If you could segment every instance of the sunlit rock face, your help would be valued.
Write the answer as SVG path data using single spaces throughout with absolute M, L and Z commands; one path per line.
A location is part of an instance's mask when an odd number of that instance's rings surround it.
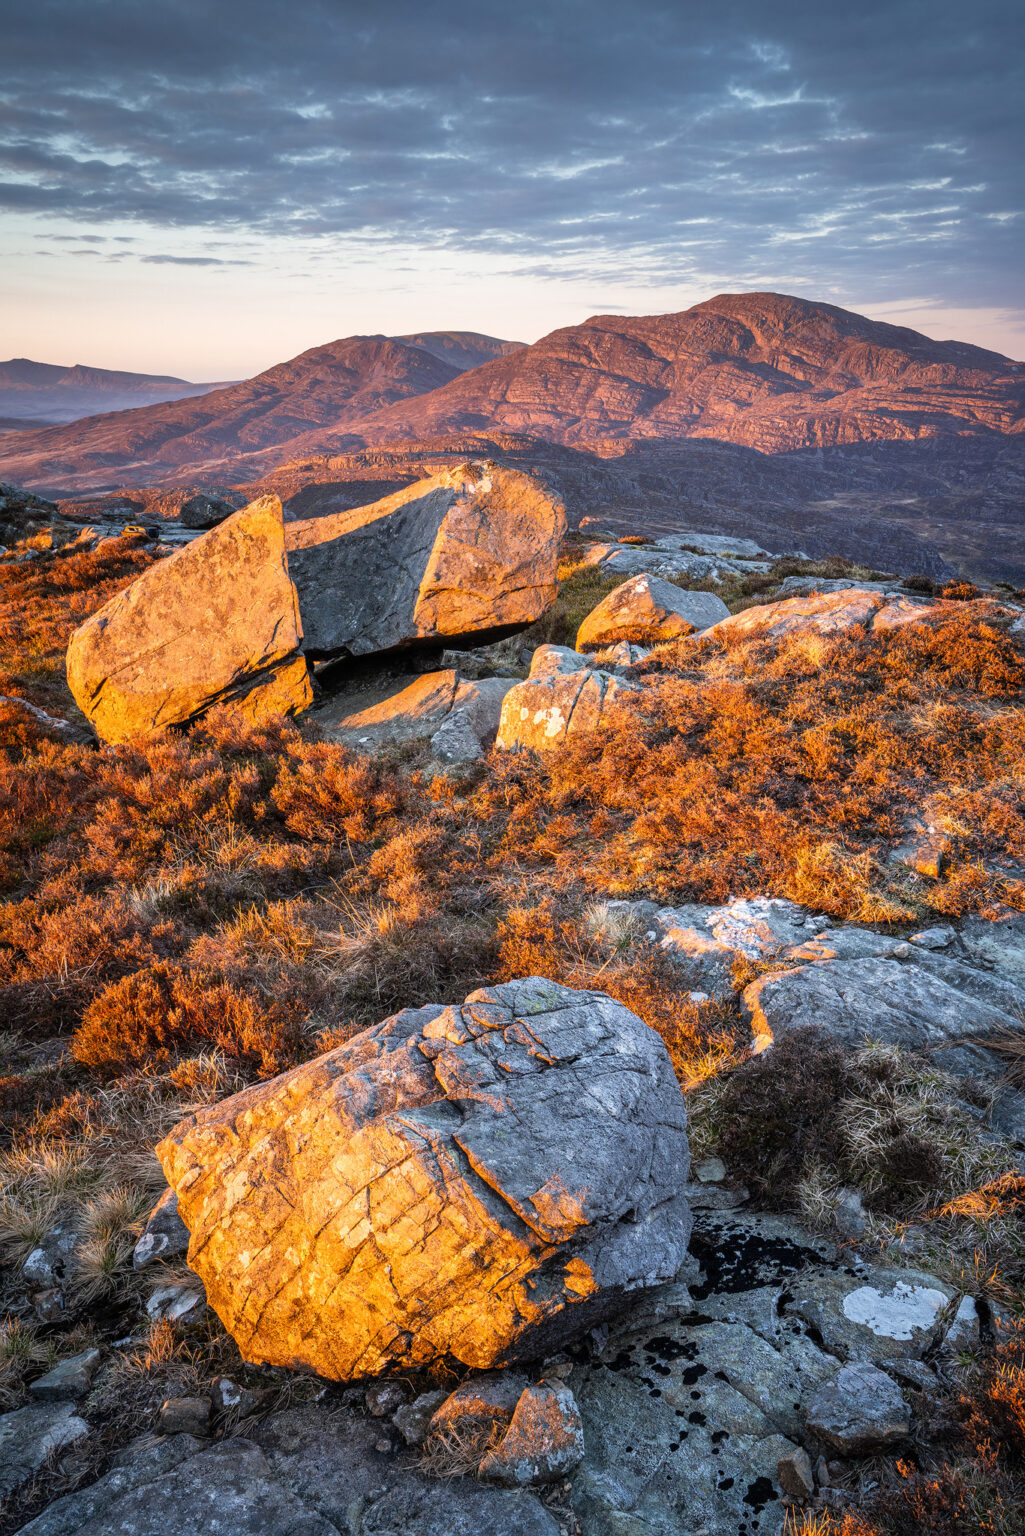
M 662 1040 L 633 1014 L 603 994 L 573 991 L 537 977 L 475 992 L 460 1006 L 407 1009 L 332 1052 L 184 1120 L 156 1149 L 191 1234 L 189 1264 L 206 1283 L 209 1299 L 249 1360 L 312 1369 L 342 1380 L 425 1366 L 446 1357 L 479 1369 L 545 1354 L 619 1309 L 624 1296 L 674 1277 L 686 1253 L 691 1218 L 682 1192 L 689 1170 L 684 1101 Z

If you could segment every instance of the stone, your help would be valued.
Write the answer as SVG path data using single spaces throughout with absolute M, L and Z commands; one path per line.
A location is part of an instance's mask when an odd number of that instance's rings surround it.
M 608 669 L 632 667 L 646 659 L 651 653 L 649 648 L 623 641 L 591 654 L 592 663 Z
M 721 1158 L 712 1155 L 693 1165 L 693 1177 L 702 1184 L 714 1184 L 723 1182 L 727 1177 L 726 1167 Z
M 401 676 L 384 681 L 379 689 L 340 692 L 317 709 L 314 717 L 324 735 L 357 750 L 373 750 L 389 742 L 428 740 L 448 728 L 448 739 L 454 743 L 456 730 L 472 738 L 477 758 L 494 741 L 499 725 L 503 700 L 516 681 L 510 678 L 487 678 L 469 681 L 461 680 L 457 672 L 452 670 L 422 674 L 412 680 Z
M 980 1343 L 980 1321 L 978 1309 L 973 1297 L 966 1295 L 961 1298 L 956 1312 L 944 1335 L 941 1346 L 944 1353 L 954 1355 L 976 1352 Z
M 47 1232 L 38 1247 L 30 1251 L 22 1266 L 22 1278 L 28 1286 L 48 1290 L 52 1290 L 71 1277 L 74 1268 L 75 1254 L 81 1237 L 70 1224 L 57 1224 Z
M 565 509 L 559 497 L 537 477 L 484 460 L 465 464 L 420 481 L 371 505 L 287 523 L 288 568 L 297 590 L 306 654 L 312 657 L 344 653 L 354 657 L 387 652 L 421 643 L 497 640 L 536 621 L 556 599 L 559 548 L 566 529 Z
M 447 766 L 466 765 L 480 760 L 484 753 L 485 747 L 480 737 L 474 729 L 470 715 L 463 709 L 454 709 L 445 719 L 430 739 L 431 756 L 438 762 Z
M 567 647 L 544 643 L 533 652 L 528 676 L 529 680 L 586 672 L 592 667 L 592 659 L 580 652 Z
M 433 1415 L 445 1400 L 447 1395 L 443 1388 L 418 1395 L 411 1403 L 404 1404 L 394 1413 L 392 1421 L 398 1429 L 407 1445 L 419 1448 L 427 1438 L 430 1431 Z
M 854 1189 L 843 1189 L 833 1214 L 836 1227 L 842 1236 L 852 1239 L 859 1237 L 868 1229 L 869 1219 L 859 1192 Z
M 848 1456 L 860 1456 L 896 1447 L 906 1438 L 910 1427 L 910 1412 L 897 1385 L 887 1374 L 871 1364 L 858 1362 L 844 1365 L 834 1378 L 820 1387 L 807 1405 L 807 1428 L 828 1446 Z
M 64 1313 L 64 1299 L 63 1292 L 57 1287 L 50 1287 L 35 1294 L 32 1298 L 33 1311 L 38 1320 L 45 1323 L 59 1322 Z
M 157 1262 L 166 1262 L 184 1257 L 188 1249 L 189 1233 L 178 1212 L 177 1194 L 172 1190 L 166 1189 L 150 1214 L 133 1252 L 133 1268 L 137 1271 L 143 1271 Z
M 499 1443 L 486 1454 L 480 1465 L 478 1475 L 483 1479 L 511 1487 L 539 1486 L 564 1478 L 578 1466 L 584 1455 L 584 1438 L 582 1418 L 570 1388 L 561 1380 L 546 1381 L 525 1390 L 517 1402 L 509 1427 Z
M 815 1328 L 824 1348 L 841 1359 L 874 1363 L 898 1356 L 919 1357 L 936 1341 L 942 1319 L 955 1294 L 944 1282 L 916 1270 L 860 1265 L 859 1272 L 807 1272 L 791 1281 L 785 1313 Z
M 478 1370 L 549 1352 L 604 1319 L 625 1297 L 674 1277 L 685 1255 L 691 1217 L 681 1193 L 688 1174 L 685 1106 L 664 1043 L 626 1008 L 597 992 L 578 992 L 535 977 L 475 992 L 460 1006 L 408 1009 L 305 1065 L 189 1116 L 156 1149 L 192 1236 L 188 1261 L 207 1286 L 210 1301 L 248 1360 L 313 1369 L 338 1381 L 415 1369 L 450 1356 Z
M 855 628 L 867 629 L 888 600 L 880 593 L 861 587 L 846 587 L 838 591 L 785 599 L 751 607 L 726 617 L 705 632 L 705 637 L 723 643 L 735 644 L 755 639 L 777 639 L 796 631 L 806 631 L 828 636 L 840 634 Z
M 155 1289 L 146 1302 L 146 1313 L 151 1320 L 184 1321 L 196 1321 L 206 1305 L 207 1300 L 201 1281 L 193 1279 L 174 1281 Z
M 815 1476 L 810 1457 L 804 1447 L 798 1447 L 780 1458 L 777 1464 L 777 1480 L 782 1491 L 792 1498 L 802 1501 L 812 1498 L 815 1493 Z
M 230 502 L 213 493 L 199 492 L 182 503 L 179 513 L 179 519 L 184 528 L 205 530 L 215 527 L 234 514 L 236 509 Z
M 44 1375 L 35 1379 L 29 1386 L 30 1395 L 39 1401 L 52 1402 L 78 1399 L 86 1394 L 101 1358 L 101 1350 L 93 1348 L 85 1350 L 62 1362 Z
M 634 576 L 612 592 L 585 618 L 577 633 L 576 646 L 579 651 L 595 651 L 624 641 L 646 647 L 675 640 L 705 630 L 730 616 L 723 600 L 709 592 L 684 590 L 657 576 L 643 573 Z
M 602 670 L 589 668 L 567 674 L 555 673 L 532 678 L 511 688 L 504 698 L 496 743 L 500 750 L 528 749 L 540 752 L 554 749 L 564 744 L 570 737 L 587 735 L 607 727 L 613 708 L 631 696 L 634 686 Z
M 954 929 L 947 925 L 933 927 L 919 932 L 910 936 L 909 942 L 929 950 L 946 950 L 954 941 L 956 936 Z
M 240 1418 L 245 1418 L 255 1412 L 263 1399 L 263 1394 L 251 1390 L 224 1376 L 218 1376 L 212 1381 L 210 1392 L 212 1404 L 215 1411 L 221 1414 L 234 1413 Z
M 44 1464 L 51 1455 L 88 1434 L 90 1428 L 83 1419 L 76 1415 L 70 1402 L 44 1406 L 30 1406 L 0 1415 L 0 1497 L 14 1491 L 30 1479 Z
M 376 1382 L 368 1388 L 365 1394 L 366 1406 L 372 1417 L 379 1418 L 390 1415 L 405 1402 L 406 1394 L 404 1388 L 394 1381 Z
M 302 631 L 295 591 L 289 576 L 280 499 L 270 496 L 255 501 L 216 528 L 151 567 L 111 599 L 73 633 L 67 653 L 67 679 L 75 700 L 103 740 L 118 743 L 196 718 L 217 703 L 235 702 L 256 719 L 275 713 L 296 713 L 312 703 L 312 688 L 301 650 Z
M 451 1431 L 477 1433 L 509 1424 L 519 1401 L 529 1384 L 526 1378 L 513 1371 L 475 1374 L 445 1398 L 431 1419 L 431 1433 Z
M 162 1404 L 159 1415 L 159 1426 L 162 1433 L 171 1434 L 183 1433 L 196 1436 L 205 1434 L 208 1430 L 212 1407 L 210 1397 L 178 1397 L 168 1399 Z

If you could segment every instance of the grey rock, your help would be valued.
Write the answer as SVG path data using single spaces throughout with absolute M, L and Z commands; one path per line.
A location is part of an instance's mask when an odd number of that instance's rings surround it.
M 373 1383 L 366 1391 L 365 1396 L 366 1406 L 372 1417 L 380 1418 L 392 1414 L 406 1399 L 405 1389 L 395 1381 Z
M 88 1424 L 75 1413 L 70 1403 L 62 1403 L 49 1406 L 29 1406 L 0 1416 L 0 1497 L 20 1487 L 39 1470 L 50 1455 L 90 1433 Z
M 65 1302 L 63 1293 L 59 1287 L 50 1287 L 35 1294 L 32 1298 L 33 1311 L 38 1320 L 45 1323 L 58 1322 L 63 1315 Z
M 703 1184 L 712 1184 L 724 1182 L 727 1177 L 727 1172 L 724 1162 L 718 1157 L 706 1157 L 692 1166 L 692 1172 L 694 1179 Z
M 475 1431 L 509 1424 L 520 1398 L 529 1385 L 525 1377 L 514 1371 L 476 1373 L 445 1398 L 432 1416 L 431 1431 Z
M 924 948 L 932 950 L 940 950 L 947 949 L 954 941 L 956 937 L 955 931 L 948 925 L 940 925 L 918 932 L 910 937 L 910 942 Z
M 858 1362 L 843 1366 L 833 1379 L 821 1386 L 807 1406 L 807 1428 L 828 1445 L 846 1455 L 857 1456 L 894 1447 L 907 1437 L 910 1426 L 910 1412 L 897 1386 L 885 1372 L 870 1364 Z
M 685 1195 L 693 1211 L 700 1209 L 726 1211 L 735 1209 L 745 1204 L 751 1195 L 746 1186 L 729 1184 L 705 1184 L 693 1182 L 685 1185 Z
M 233 1413 L 240 1418 L 246 1418 L 257 1409 L 264 1395 L 251 1390 L 224 1376 L 218 1376 L 212 1381 L 210 1391 L 213 1408 L 220 1414 Z
M 201 492 L 186 500 L 180 508 L 179 519 L 185 528 L 201 530 L 212 528 L 232 515 L 236 509 L 232 504 L 223 498 L 212 493 Z
M 433 1415 L 445 1400 L 447 1395 L 443 1388 L 417 1395 L 411 1403 L 404 1404 L 394 1413 L 392 1421 L 399 1430 L 407 1445 L 418 1447 L 425 1441 L 430 1430 Z
M 159 1261 L 164 1262 L 182 1258 L 188 1253 L 189 1233 L 178 1212 L 177 1194 L 168 1187 L 150 1214 L 133 1253 L 133 1266 L 136 1271 L 142 1271 Z
M 512 687 L 504 699 L 496 744 L 502 750 L 528 749 L 544 751 L 560 747 L 569 737 L 591 734 L 606 727 L 612 707 L 623 702 L 636 688 L 636 683 L 599 668 L 588 667 L 570 672 L 543 673 Z
M 973 1352 L 978 1349 L 980 1342 L 980 1317 L 974 1298 L 967 1295 L 962 1297 L 954 1316 L 943 1337 L 941 1348 L 945 1353 L 953 1355 Z
M 72 1275 L 74 1267 L 74 1256 L 81 1238 L 72 1226 L 58 1224 L 47 1233 L 38 1247 L 32 1250 L 25 1260 L 22 1269 L 23 1280 L 30 1286 L 48 1289 L 55 1288 Z
M 585 1447 L 582 1418 L 570 1388 L 562 1380 L 550 1380 L 527 1388 L 520 1396 L 508 1428 L 501 1440 L 484 1458 L 479 1469 L 479 1477 L 510 1487 L 540 1486 L 563 1478 L 577 1467 L 583 1458 Z
M 451 760 L 464 762 L 480 756 L 496 737 L 504 698 L 517 680 L 491 677 L 473 681 L 461 680 L 454 670 L 421 674 L 413 680 L 407 675 L 382 672 L 379 682 L 362 680 L 359 687 L 344 687 L 319 706 L 314 715 L 323 735 L 356 749 L 373 750 L 387 743 L 432 739 L 441 734 L 440 749 L 449 746 L 464 754 Z M 465 755 L 467 743 L 473 757 Z
M 196 1321 L 206 1306 L 206 1294 L 199 1279 L 191 1278 L 187 1280 L 173 1281 L 159 1287 L 152 1292 L 146 1304 L 147 1316 L 154 1321 L 164 1320 L 173 1321 Z
M 834 1220 L 841 1235 L 848 1238 L 858 1238 L 868 1229 L 869 1221 L 860 1193 L 852 1188 L 841 1191 L 841 1197 L 834 1211 Z
M 592 659 L 580 652 L 565 646 L 544 643 L 533 652 L 528 676 L 531 681 L 541 678 L 568 675 L 587 671 L 594 664 Z
M 815 1495 L 815 1476 L 810 1457 L 804 1447 L 799 1447 L 782 1456 L 777 1464 L 777 1480 L 782 1491 L 797 1500 L 807 1500 Z
M 859 1271 L 811 1272 L 797 1276 L 790 1286 L 785 1311 L 817 1329 L 825 1349 L 845 1360 L 876 1362 L 895 1356 L 919 1357 L 936 1339 L 954 1292 L 942 1281 L 916 1270 L 864 1265 Z
M 178 1397 L 165 1400 L 160 1409 L 159 1424 L 162 1432 L 168 1434 L 184 1433 L 195 1436 L 205 1434 L 209 1426 L 212 1404 L 209 1397 Z
M 35 1379 L 29 1386 L 29 1393 L 39 1401 L 52 1402 L 78 1399 L 86 1394 L 101 1358 L 101 1351 L 95 1348 L 85 1350 L 62 1362 L 44 1375 Z
M 480 737 L 474 729 L 469 714 L 462 709 L 453 709 L 430 739 L 431 755 L 442 764 L 456 766 L 478 761 L 483 755 L 484 747 Z

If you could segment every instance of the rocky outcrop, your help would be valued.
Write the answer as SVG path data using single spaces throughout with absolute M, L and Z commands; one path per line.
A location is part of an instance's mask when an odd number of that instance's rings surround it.
M 460 641 L 474 637 L 484 642 L 529 625 L 555 601 L 558 551 L 566 526 L 562 501 L 532 476 L 484 462 L 467 464 L 423 481 L 367 507 L 286 524 L 288 566 L 297 589 L 306 654 L 360 656 L 396 650 L 420 642 Z
M 191 529 L 206 530 L 216 526 L 234 513 L 235 509 L 232 503 L 211 492 L 198 492 L 183 502 L 179 514 L 179 520 L 185 528 Z
M 690 1214 L 681 1193 L 688 1167 L 684 1101 L 661 1039 L 625 1008 L 598 993 L 580 993 L 534 978 L 476 992 L 461 1007 L 408 1009 L 323 1057 L 184 1120 L 156 1149 L 191 1234 L 189 1264 L 206 1283 L 209 1300 L 249 1360 L 313 1368 L 329 1378 L 347 1379 L 415 1368 L 449 1356 L 481 1369 L 549 1348 L 605 1317 L 625 1296 L 674 1276 L 686 1250 Z
M 832 636 L 857 628 L 879 631 L 929 619 L 942 611 L 939 606 L 917 602 L 906 596 L 889 596 L 879 590 L 853 586 L 842 586 L 835 590 L 788 598 L 749 608 L 724 618 L 705 631 L 706 637 L 725 643 L 734 644 L 753 639 L 778 639 L 797 630 Z
M 496 739 L 504 697 L 515 684 L 515 679 L 494 677 L 463 681 L 455 669 L 421 675 L 412 681 L 399 677 L 372 693 L 373 702 L 367 702 L 367 694 L 344 689 L 317 710 L 315 718 L 323 734 L 358 750 L 372 750 L 387 743 L 420 740 L 431 741 L 433 754 L 450 763 L 477 760 Z
M 635 576 L 613 591 L 585 618 L 577 633 L 576 646 L 579 651 L 594 651 L 623 642 L 645 646 L 668 642 L 708 628 L 729 617 L 729 611 L 722 599 L 711 593 L 684 590 L 657 576 L 643 573 Z
M 67 680 L 77 702 L 104 741 L 122 742 L 155 729 L 193 719 L 218 702 L 235 702 L 252 712 L 295 713 L 311 704 L 313 696 L 306 662 L 301 653 L 302 627 L 285 554 L 281 503 L 270 496 L 250 505 L 202 538 L 155 565 L 88 619 L 72 636 L 67 655 Z
M 511 688 L 504 697 L 496 744 L 500 750 L 527 749 L 541 752 L 559 747 L 571 737 L 593 733 L 606 725 L 612 708 L 635 690 L 635 685 L 626 678 L 590 665 L 586 657 L 563 647 L 543 646 L 534 654 L 529 679 Z

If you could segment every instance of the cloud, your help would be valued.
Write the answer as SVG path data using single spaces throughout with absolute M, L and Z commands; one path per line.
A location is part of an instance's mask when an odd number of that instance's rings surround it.
M 130 0 L 12 0 L 5 24 L 5 83 L 0 89 L 0 207 L 33 219 L 72 219 L 93 230 L 135 222 L 151 231 L 258 238 L 270 254 L 277 243 L 356 240 L 396 248 L 497 252 L 540 273 L 605 277 L 612 268 L 661 284 L 716 277 L 735 287 L 813 287 L 824 295 L 918 293 L 955 303 L 1005 304 L 1020 301 L 1022 36 L 1019 0 L 865 0 L 857 7 L 825 6 L 814 0 L 723 0 L 714 7 L 665 6 L 664 0 L 525 0 L 513 9 L 460 0 L 380 0 L 371 10 L 347 0 L 294 0 L 284 24 L 278 0 L 165 0 L 159 8 Z M 209 255 L 141 257 L 196 267 L 241 264 Z
M 168 264 L 205 267 L 214 266 L 248 266 L 254 264 L 248 260 L 223 258 L 208 256 L 184 256 L 169 254 L 152 254 L 138 258 L 145 264 Z

